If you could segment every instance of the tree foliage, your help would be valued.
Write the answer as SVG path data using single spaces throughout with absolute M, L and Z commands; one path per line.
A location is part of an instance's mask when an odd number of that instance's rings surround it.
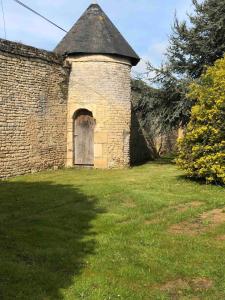
M 170 38 L 170 45 L 168 49 L 167 58 L 170 65 L 175 73 L 183 75 L 183 74 L 188 75 L 193 78 L 198 78 L 202 73 L 205 66 L 211 65 L 218 59 L 222 57 L 225 51 L 225 0 L 206 0 L 200 3 L 196 0 L 192 0 L 194 7 L 194 13 L 189 16 L 189 22 L 183 21 L 181 22 L 175 17 L 173 32 Z
M 176 117 L 179 119 L 179 114 L 183 112 L 183 107 L 179 107 L 175 113 L 174 111 L 174 120 L 169 120 L 170 116 L 169 111 L 171 103 L 167 97 L 166 98 L 167 91 L 150 87 L 147 83 L 139 79 L 132 81 L 132 103 L 133 109 L 138 119 L 145 137 L 148 142 L 148 145 L 151 150 L 152 156 L 155 158 L 159 157 L 162 153 L 175 151 L 175 145 L 174 141 L 175 137 L 175 133 L 173 129 L 172 122 L 177 123 Z M 165 101 L 161 101 L 161 105 L 159 105 L 159 97 Z M 162 102 L 163 104 L 163 110 L 162 107 Z M 176 94 L 179 96 L 179 93 Z M 167 122 L 164 120 L 168 120 Z
M 172 129 L 177 128 L 181 126 L 185 126 L 189 120 L 190 116 L 190 111 L 193 104 L 192 100 L 186 98 L 187 88 L 190 82 L 190 78 L 178 78 L 173 74 L 169 65 L 162 66 L 160 70 L 156 68 L 149 64 L 148 67 L 151 72 L 154 72 L 155 76 L 152 82 L 157 84 L 159 87 L 157 90 L 157 94 L 155 94 L 155 100 L 153 109 L 157 112 L 159 124 L 157 124 L 161 126 L 161 132 L 163 133 L 171 130 Z
M 188 125 L 186 135 L 179 143 L 179 155 L 177 162 L 180 167 L 186 170 L 188 176 L 198 178 L 204 179 L 208 182 L 212 182 L 225 184 L 225 128 L 224 124 L 225 118 L 225 58 L 224 58 L 217 61 L 213 67 L 209 67 L 205 74 L 201 76 L 198 82 L 193 83 L 190 87 L 189 97 L 198 99 L 192 110 L 191 119 Z
M 147 141 L 148 141 L 148 145 L 151 151 L 152 156 L 156 159 L 159 155 L 156 145 L 156 139 L 160 133 L 160 129 L 156 110 L 154 108 L 156 104 L 157 100 L 156 99 L 156 95 L 158 92 L 156 89 L 152 88 L 140 79 L 135 79 L 137 80 L 132 80 L 132 110 L 136 115 L 138 119 L 143 132 Z
M 142 124 L 142 126 L 147 127 L 151 122 L 150 130 L 155 131 L 154 127 L 158 125 L 156 121 L 157 117 L 157 113 L 155 109 L 154 109 L 157 104 L 158 90 L 151 87 L 147 84 L 147 83 L 140 79 L 136 79 L 132 80 L 132 104 L 134 111 L 138 114 Z
M 169 40 L 169 46 L 167 50 L 165 63 L 159 68 L 154 68 L 149 62 L 148 69 L 150 74 L 156 74 L 150 79 L 150 83 L 156 85 L 160 91 L 156 96 L 154 104 L 163 128 L 175 128 L 181 126 L 185 126 L 189 120 L 191 109 L 195 102 L 194 99 L 187 99 L 186 92 L 191 80 L 198 78 L 202 73 L 204 69 L 207 65 L 212 65 L 217 59 L 222 57 L 225 51 L 225 0 L 206 0 L 201 3 L 196 0 L 192 0 L 194 8 L 194 12 L 189 17 L 189 21 L 179 21 L 175 16 L 173 31 Z

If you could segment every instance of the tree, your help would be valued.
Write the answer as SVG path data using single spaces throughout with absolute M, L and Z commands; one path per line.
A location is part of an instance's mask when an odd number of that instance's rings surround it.
M 198 99 L 192 109 L 191 120 L 187 127 L 187 131 L 185 137 L 181 139 L 178 146 L 179 150 L 179 155 L 177 161 L 178 165 L 185 170 L 188 176 L 196 178 L 204 179 L 208 182 L 220 183 L 225 184 L 225 127 L 224 123 L 225 117 L 225 58 L 224 58 L 217 61 L 213 67 L 209 67 L 204 75 L 197 81 L 190 86 L 190 90 L 189 97 Z
M 138 119 L 143 133 L 146 139 L 153 158 L 158 158 L 159 156 L 156 139 L 157 139 L 160 133 L 160 129 L 157 114 L 155 108 L 154 110 L 155 105 L 157 90 L 151 87 L 139 78 L 132 80 L 132 110 Z
M 159 155 L 166 152 L 170 153 L 175 151 L 175 139 L 176 134 L 173 129 L 175 124 L 180 117 L 180 113 L 184 113 L 184 107 L 180 107 L 176 106 L 176 109 L 173 114 L 173 119 L 170 119 L 170 111 L 171 102 L 169 98 L 167 97 L 168 91 L 154 88 L 151 87 L 145 82 L 140 79 L 132 80 L 132 105 L 133 109 L 141 127 L 145 137 L 148 142 L 148 145 L 151 150 L 152 156 L 155 158 L 159 157 Z M 178 97 L 180 95 L 178 91 L 174 90 Z M 177 90 L 183 88 L 177 85 L 176 88 Z M 179 98 L 175 99 L 179 102 Z M 170 86 L 168 83 L 168 90 Z
M 196 0 L 192 0 L 194 7 L 194 12 L 189 18 L 188 22 L 183 21 L 181 22 L 175 17 L 173 29 L 169 42 L 170 44 L 167 50 L 165 64 L 158 68 L 154 68 L 149 62 L 148 67 L 149 73 L 156 74 L 150 80 L 151 84 L 157 85 L 159 92 L 155 101 L 156 105 L 155 108 L 157 111 L 163 127 L 177 128 L 186 125 L 190 118 L 191 108 L 195 104 L 195 99 L 188 100 L 186 96 L 187 89 L 190 81 L 199 77 L 202 73 L 207 65 L 212 65 L 217 59 L 222 57 L 225 51 L 225 0 L 206 0 L 200 3 Z
M 212 65 L 218 59 L 222 57 L 225 52 L 225 0 L 206 0 L 200 3 L 196 0 L 192 0 L 194 7 L 194 14 L 189 15 L 189 26 L 186 21 L 179 22 L 176 16 L 173 28 L 173 32 L 170 38 L 170 45 L 167 54 L 167 59 L 172 69 L 176 74 L 183 75 L 188 75 L 193 78 L 198 78 L 202 73 L 205 67 L 205 66 Z
M 187 91 L 187 88 L 191 81 L 191 78 L 177 78 L 175 74 L 172 71 L 169 65 L 162 66 L 160 70 L 153 67 L 149 62 L 148 67 L 149 71 L 155 74 L 154 78 L 152 78 L 151 82 L 159 87 L 156 92 L 154 96 L 155 100 L 154 105 L 151 109 L 154 109 L 157 114 L 158 118 L 158 124 L 161 128 L 161 133 L 164 133 L 170 131 L 179 127 L 184 127 L 188 123 L 190 116 L 190 111 L 192 106 L 194 102 L 187 99 L 186 95 Z M 147 102 L 146 105 L 147 108 Z

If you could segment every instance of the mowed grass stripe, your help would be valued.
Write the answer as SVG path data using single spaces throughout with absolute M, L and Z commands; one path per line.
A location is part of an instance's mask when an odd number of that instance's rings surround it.
M 6 181 L 0 182 L 0 299 L 38 300 L 77 299 L 93 300 L 120 299 L 138 300 L 159 299 L 225 299 L 225 276 L 224 272 L 225 260 L 224 256 L 225 246 L 225 224 L 221 222 L 213 226 L 207 218 L 200 225 L 196 235 L 181 229 L 174 233 L 171 229 L 173 225 L 200 222 L 202 213 L 225 207 L 225 191 L 223 187 L 209 186 L 185 179 L 182 172 L 178 170 L 174 164 L 162 160 L 126 170 L 82 170 L 74 169 L 42 172 L 37 174 L 22 176 Z

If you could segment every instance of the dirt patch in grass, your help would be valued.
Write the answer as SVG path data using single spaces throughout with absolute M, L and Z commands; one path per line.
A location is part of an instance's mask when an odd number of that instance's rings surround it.
M 182 279 L 176 279 L 178 280 L 170 281 L 169 281 L 164 284 L 160 286 L 160 290 L 162 291 L 169 292 L 176 292 L 174 291 L 178 292 L 180 290 L 185 290 L 190 289 L 190 286 L 187 281 L 186 281 Z
M 217 236 L 216 239 L 219 241 L 225 241 L 225 235 L 219 235 L 221 236 Z
M 153 220 L 145 220 L 144 224 L 146 225 L 157 224 L 160 222 L 161 222 L 161 218 L 162 214 L 164 214 L 169 210 L 174 210 L 178 212 L 184 212 L 188 210 L 193 208 L 197 208 L 203 205 L 204 205 L 204 203 L 199 201 L 191 201 L 193 202 L 185 203 L 183 204 L 170 206 L 164 209 L 162 209 L 161 213 L 160 211 L 160 215 L 156 218 L 151 219 Z
M 199 217 L 191 221 L 185 221 L 178 224 L 174 224 L 169 228 L 169 232 L 173 233 L 174 234 L 180 234 L 197 235 L 213 228 L 224 223 L 225 223 L 225 208 L 220 208 L 222 209 L 213 209 L 213 210 L 202 213 Z
M 118 224 L 125 225 L 131 224 L 132 220 L 132 219 L 129 218 L 129 219 L 120 220 L 118 223 Z
M 213 286 L 213 281 L 207 278 L 195 278 L 197 279 L 193 279 L 190 283 L 191 286 L 193 290 L 198 291 L 202 291 L 211 289 Z
M 188 210 L 189 209 L 193 208 L 197 208 L 203 205 L 205 203 L 198 201 L 195 201 L 191 202 L 183 204 L 176 206 L 175 207 L 178 212 L 184 212 Z
M 123 205 L 124 207 L 129 208 L 135 208 L 136 206 L 135 202 L 130 198 L 128 198 L 124 200 Z
M 222 209 L 216 209 L 206 212 L 201 215 L 201 219 L 204 221 L 205 220 L 209 221 L 212 226 L 220 225 L 221 224 L 225 222 L 225 208 L 220 208 Z
M 154 219 L 152 220 L 145 220 L 144 223 L 146 225 L 157 224 L 159 221 L 159 219 Z
M 192 290 L 193 292 L 206 291 L 212 288 L 213 286 L 213 281 L 207 278 L 197 278 L 193 279 L 189 279 L 191 280 L 185 279 L 178 279 L 171 281 L 169 281 L 162 285 L 157 287 L 162 291 L 167 293 L 170 295 L 171 299 L 181 299 L 180 297 L 184 296 L 186 292 Z M 198 297 L 194 297 L 195 300 L 199 299 Z
M 195 220 L 191 222 L 186 221 L 182 222 L 181 223 L 172 225 L 169 229 L 169 232 L 173 234 L 185 234 L 193 236 L 200 234 L 203 230 L 203 225 L 197 220 Z

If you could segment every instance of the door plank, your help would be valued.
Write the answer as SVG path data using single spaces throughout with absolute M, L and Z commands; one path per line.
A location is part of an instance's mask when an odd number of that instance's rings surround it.
M 94 163 L 94 128 L 95 122 L 93 117 L 89 114 L 85 114 L 85 112 L 81 113 L 83 114 L 78 115 L 76 119 L 75 118 L 74 138 L 75 148 L 74 146 L 75 152 L 75 164 L 78 165 L 93 165 Z

